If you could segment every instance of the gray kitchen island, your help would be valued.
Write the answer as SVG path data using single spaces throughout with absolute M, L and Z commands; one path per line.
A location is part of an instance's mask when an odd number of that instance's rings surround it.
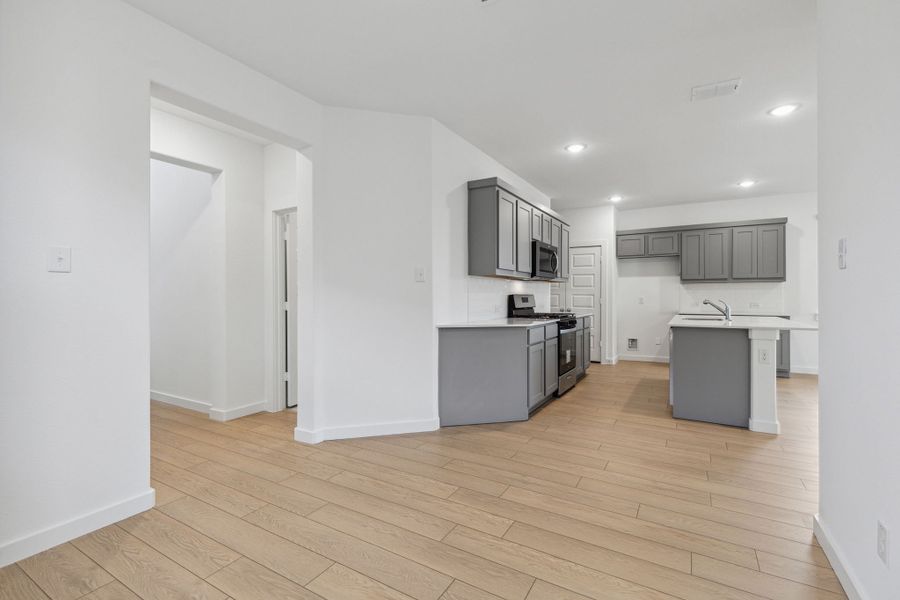
M 777 434 L 780 430 L 777 413 L 776 381 L 777 361 L 777 343 L 781 330 L 818 330 L 817 324 L 776 317 L 737 316 L 729 321 L 719 316 L 679 315 L 670 320 L 670 402 L 675 418 L 709 422 L 748 428 L 755 431 Z

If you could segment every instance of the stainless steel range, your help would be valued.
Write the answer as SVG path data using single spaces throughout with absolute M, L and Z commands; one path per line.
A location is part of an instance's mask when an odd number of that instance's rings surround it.
M 510 294 L 508 298 L 508 318 L 537 319 L 557 320 L 558 325 L 559 347 L 558 362 L 559 387 L 555 395 L 560 396 L 573 387 L 576 381 L 574 377 L 565 376 L 576 367 L 576 334 L 577 320 L 574 314 L 570 312 L 536 312 L 535 305 L 535 299 L 533 294 Z

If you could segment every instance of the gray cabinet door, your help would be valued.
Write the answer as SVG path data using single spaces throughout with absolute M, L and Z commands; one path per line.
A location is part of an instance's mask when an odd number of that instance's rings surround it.
M 560 276 L 565 279 L 569 279 L 570 243 L 570 232 L 569 228 L 563 225 L 561 229 L 560 263 Z
M 721 228 L 704 230 L 704 246 L 703 251 L 704 263 L 703 280 L 726 280 L 730 278 L 731 262 L 731 240 L 732 228 Z
M 680 232 L 658 232 L 647 234 L 647 254 L 651 256 L 660 256 L 675 255 L 679 254 L 680 250 L 679 244 L 680 240 Z
M 757 249 L 759 228 L 755 226 L 733 228 L 732 257 L 732 278 L 737 279 L 757 279 Z
M 531 276 L 532 272 L 531 239 L 532 215 L 532 206 L 521 200 L 517 200 L 517 207 L 516 234 L 516 270 L 525 276 Z
M 591 337 L 592 329 L 586 326 L 584 330 L 583 341 L 583 363 L 584 371 L 587 372 L 591 364 L 591 352 L 592 342 Z M 586 318 L 586 325 L 588 321 Z
M 500 190 L 498 194 L 497 208 L 498 214 L 498 232 L 497 263 L 498 268 L 512 271 L 516 271 L 516 234 L 516 199 Z
M 576 353 L 575 368 L 574 368 L 576 375 L 581 375 L 584 371 L 584 329 L 580 330 L 577 330 L 575 334 L 576 336 L 575 349 Z
M 543 214 L 539 210 L 532 208 L 532 227 L 531 236 L 532 240 L 542 241 Z
M 702 280 L 704 277 L 704 230 L 682 232 L 681 241 L 681 280 Z
M 781 224 L 758 225 L 758 279 L 785 279 L 785 225 Z
M 528 399 L 527 404 L 529 409 L 542 401 L 545 396 L 545 346 L 544 342 L 528 346 Z
M 544 393 L 545 397 L 550 395 L 558 389 L 559 378 L 558 373 L 558 338 L 550 338 L 545 343 L 545 353 L 544 357 L 545 361 L 545 386 Z
M 541 239 L 544 243 L 551 244 L 552 228 L 552 219 L 549 215 L 542 214 L 542 232 Z
M 646 234 L 638 234 L 634 235 L 621 235 L 617 236 L 617 257 L 638 257 L 645 256 L 646 252 L 645 246 L 646 238 Z
M 552 219 L 551 224 L 551 235 L 550 244 L 558 249 L 561 248 L 561 232 L 562 224 L 558 221 L 556 219 Z

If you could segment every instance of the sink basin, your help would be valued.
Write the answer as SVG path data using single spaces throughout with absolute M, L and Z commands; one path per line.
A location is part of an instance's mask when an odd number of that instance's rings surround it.
M 683 320 L 694 321 L 724 321 L 724 318 L 720 317 L 714 317 L 683 317 Z

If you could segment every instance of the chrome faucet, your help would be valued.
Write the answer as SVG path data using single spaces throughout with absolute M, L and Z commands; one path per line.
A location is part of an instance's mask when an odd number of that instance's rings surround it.
M 722 299 L 718 301 L 722 303 L 722 307 L 708 299 L 705 299 L 703 303 L 705 305 L 709 305 L 716 309 L 724 315 L 726 321 L 731 322 L 732 320 L 732 314 L 730 305 L 728 304 Z

